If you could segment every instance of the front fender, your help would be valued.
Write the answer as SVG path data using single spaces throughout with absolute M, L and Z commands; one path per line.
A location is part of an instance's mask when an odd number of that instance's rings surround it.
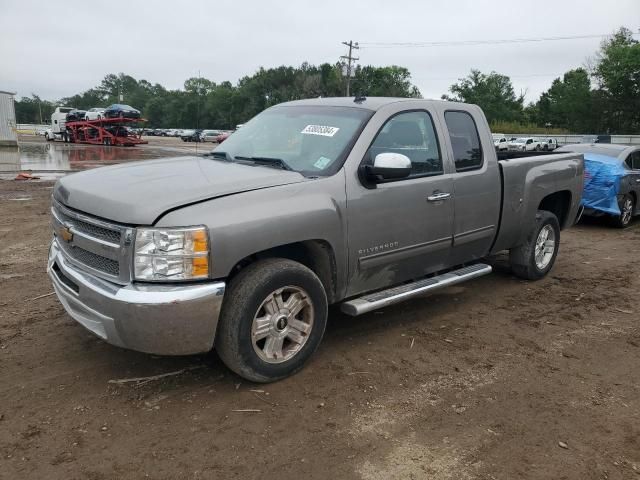
M 340 290 L 346 278 L 346 217 L 344 213 L 346 206 L 344 170 L 331 177 L 307 180 L 301 183 L 267 188 L 226 196 L 178 209 L 166 214 L 156 226 L 206 225 L 209 229 L 212 261 L 211 278 L 220 279 L 228 277 L 235 265 L 242 260 L 256 253 L 283 245 L 310 240 L 322 240 L 330 245 L 335 255 L 337 280 L 336 291 Z

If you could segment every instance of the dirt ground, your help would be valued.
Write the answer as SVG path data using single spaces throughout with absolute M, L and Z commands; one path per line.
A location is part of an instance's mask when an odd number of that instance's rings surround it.
M 93 479 L 363 479 L 640 479 L 640 221 L 625 231 L 611 229 L 602 222 L 591 221 L 563 233 L 558 263 L 546 279 L 533 283 L 518 281 L 508 272 L 504 255 L 491 260 L 497 272 L 475 281 L 358 318 L 347 317 L 332 309 L 326 338 L 308 366 L 296 376 L 267 386 L 247 383 L 225 369 L 215 354 L 182 358 L 164 358 L 122 350 L 102 342 L 72 320 L 53 295 L 45 270 L 50 235 L 48 207 L 52 184 L 0 181 L 0 478 Z M 147 382 L 113 383 L 109 381 L 182 371 L 178 374 Z

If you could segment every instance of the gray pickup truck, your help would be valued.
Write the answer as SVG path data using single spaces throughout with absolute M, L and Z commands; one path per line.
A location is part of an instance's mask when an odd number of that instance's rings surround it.
M 498 161 L 487 120 L 478 106 L 440 101 L 386 98 L 337 98 L 296 101 L 266 109 L 204 157 L 184 157 L 122 164 L 69 175 L 56 182 L 52 202 L 53 238 L 47 268 L 58 297 L 71 317 L 111 344 L 149 353 L 179 355 L 215 350 L 228 367 L 246 379 L 263 383 L 285 377 L 300 369 L 320 344 L 326 326 L 329 304 L 339 304 L 348 315 L 357 315 L 492 272 L 483 257 L 508 249 L 514 274 L 525 279 L 540 279 L 553 267 L 562 229 L 573 225 L 579 215 L 583 178 L 583 155 L 570 153 Z

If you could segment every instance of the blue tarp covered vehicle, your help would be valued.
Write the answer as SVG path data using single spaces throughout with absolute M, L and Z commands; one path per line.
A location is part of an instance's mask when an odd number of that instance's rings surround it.
M 585 172 L 584 187 L 582 200 L 582 204 L 585 208 L 613 215 L 621 215 L 617 197 L 620 190 L 621 181 L 627 172 L 624 167 L 622 162 L 619 158 L 585 152 L 584 157 Z

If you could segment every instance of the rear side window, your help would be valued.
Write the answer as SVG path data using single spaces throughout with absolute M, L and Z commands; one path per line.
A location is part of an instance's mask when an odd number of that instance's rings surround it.
M 412 111 L 396 115 L 387 121 L 376 137 L 369 150 L 369 162 L 373 162 L 374 157 L 381 153 L 400 153 L 408 157 L 412 164 L 412 171 L 410 177 L 414 177 L 443 174 L 443 165 L 436 134 L 431 117 L 426 111 Z
M 470 114 L 466 112 L 456 111 L 447 111 L 445 114 L 445 120 L 449 133 L 454 155 L 456 171 L 458 172 L 472 170 L 481 168 L 483 163 L 483 156 L 479 136 L 475 122 Z
M 636 151 L 629 155 L 626 162 L 629 167 L 635 170 L 640 170 L 640 151 Z

